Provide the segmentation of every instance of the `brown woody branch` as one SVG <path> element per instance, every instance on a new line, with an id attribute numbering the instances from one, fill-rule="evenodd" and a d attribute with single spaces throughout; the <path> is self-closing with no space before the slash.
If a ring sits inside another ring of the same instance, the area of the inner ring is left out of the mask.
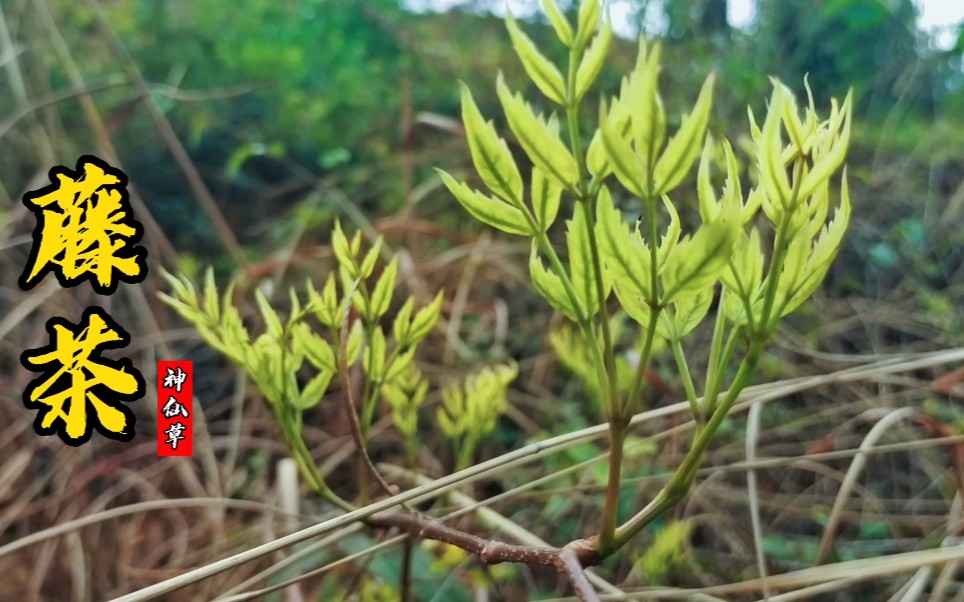
<path id="1" fill-rule="evenodd" d="M 395 528 L 418 538 L 438 541 L 455 546 L 476 556 L 481 562 L 491 565 L 508 562 L 537 566 L 553 567 L 568 578 L 579 598 L 588 602 L 596 602 L 599 598 L 585 575 L 585 568 L 599 564 L 602 559 L 594 549 L 592 539 L 582 539 L 571 542 L 562 548 L 515 545 L 483 538 L 446 525 L 432 518 L 405 512 L 373 516 L 368 522 L 373 526 L 384 528 Z"/>

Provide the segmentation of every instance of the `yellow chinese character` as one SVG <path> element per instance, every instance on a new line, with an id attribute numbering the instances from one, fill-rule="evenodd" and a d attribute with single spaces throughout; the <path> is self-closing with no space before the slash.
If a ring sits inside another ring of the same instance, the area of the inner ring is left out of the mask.
<path id="1" fill-rule="evenodd" d="M 76 173 L 64 167 L 56 167 L 50 170 L 51 185 L 24 195 L 23 203 L 38 216 L 38 225 L 34 233 L 34 244 L 26 268 L 19 281 L 21 288 L 28 290 L 37 284 L 47 272 L 53 270 L 63 288 L 74 286 L 88 278 L 97 293 L 112 294 L 120 281 L 134 284 L 143 281 L 146 275 L 146 248 L 125 248 L 141 237 L 144 227 L 133 219 L 126 191 L 127 176 L 95 157 L 87 155 L 79 160 Z"/>
<path id="2" fill-rule="evenodd" d="M 78 446 L 88 441 L 94 426 L 105 437 L 128 442 L 134 435 L 135 416 L 129 409 L 116 402 L 137 400 L 144 395 L 145 381 L 128 359 L 114 361 L 100 357 L 100 350 L 127 346 L 131 337 L 100 307 L 91 307 L 86 310 L 80 324 L 75 326 L 61 318 L 51 318 L 46 327 L 51 336 L 51 346 L 25 351 L 21 356 L 21 363 L 29 370 L 45 373 L 30 384 L 24 393 L 23 399 L 27 408 L 41 407 L 34 424 L 37 433 L 43 435 L 58 434 L 66 444 Z"/>

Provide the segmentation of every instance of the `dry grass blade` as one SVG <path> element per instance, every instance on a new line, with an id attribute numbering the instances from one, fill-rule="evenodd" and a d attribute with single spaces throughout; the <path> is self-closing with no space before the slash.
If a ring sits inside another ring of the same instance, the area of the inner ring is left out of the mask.
<path id="1" fill-rule="evenodd" d="M 32 534 L 0 547 L 0 557 L 10 554 L 18 550 L 48 539 L 73 532 L 78 529 L 123 516 L 149 511 L 179 508 L 214 507 L 229 507 L 244 510 L 262 512 L 269 508 L 275 512 L 282 513 L 279 509 L 257 502 L 216 498 L 189 498 L 185 499 L 173 499 L 142 502 L 102 511 L 94 514 L 78 518 L 56 526 Z"/>
<path id="2" fill-rule="evenodd" d="M 516 463 L 530 462 L 582 442 L 608 434 L 608 424 L 602 424 L 554 437 L 540 443 L 532 444 L 432 482 L 361 508 L 227 558 L 215 562 L 118 598 L 117 602 L 139 602 L 153 599 L 302 541 L 325 534 L 409 501 L 414 505 L 437 497 L 461 485 L 470 483 L 499 472 Z M 734 411 L 745 410 L 751 403 L 769 401 L 813 387 L 832 383 L 851 382 L 883 375 L 930 367 L 964 359 L 964 347 L 936 352 L 903 355 L 867 365 L 855 367 L 827 375 L 794 379 L 788 382 L 747 388 L 740 398 L 745 400 L 734 407 Z M 630 426 L 636 426 L 655 417 L 689 411 L 689 402 L 683 402 L 635 415 Z"/>
<path id="3" fill-rule="evenodd" d="M 915 416 L 918 412 L 911 408 L 903 408 L 893 411 L 884 416 L 871 430 L 860 445 L 858 453 L 851 464 L 829 515 L 827 525 L 823 534 L 814 564 L 819 566 L 828 553 L 840 521 L 840 514 L 866 462 L 866 456 L 865 451 L 873 447 L 882 435 L 892 426 L 901 420 Z"/>
<path id="4" fill-rule="evenodd" d="M 756 472 L 752 467 L 746 474 L 754 547 L 760 579 L 763 583 L 763 592 L 764 600 L 769 600 L 769 591 L 766 585 L 767 572 L 765 554 L 763 546 L 763 538 L 757 487 Z M 747 462 L 753 462 L 756 458 L 757 441 L 760 428 L 760 415 L 763 405 L 756 403 L 751 406 L 748 417 L 746 440 L 746 456 Z"/>

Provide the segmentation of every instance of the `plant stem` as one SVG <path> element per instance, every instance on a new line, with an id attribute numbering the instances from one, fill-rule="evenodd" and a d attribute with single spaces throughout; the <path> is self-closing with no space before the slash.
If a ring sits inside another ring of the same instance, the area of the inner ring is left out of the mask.
<path id="1" fill-rule="evenodd" d="M 798 201 L 799 187 L 805 161 L 804 157 L 798 157 L 794 165 L 793 178 L 793 186 L 789 203 L 783 209 L 776 233 L 774 245 L 774 254 L 771 261 L 766 278 L 767 286 L 763 309 L 757 332 L 762 337 L 768 336 L 772 329 L 771 317 L 780 276 L 791 240 L 788 232 L 794 208 Z"/>
<path id="2" fill-rule="evenodd" d="M 288 422 L 282 416 L 278 416 L 279 423 L 282 427 L 283 436 L 286 440 L 296 462 L 310 488 L 317 494 L 348 513 L 356 508 L 340 497 L 330 489 L 320 473 L 300 433 L 293 431 L 285 426 Z"/>
<path id="3" fill-rule="evenodd" d="M 723 338 L 727 319 L 724 310 L 724 302 L 728 291 L 723 287 L 719 301 L 710 347 L 709 357 L 707 363 L 706 385 L 704 391 L 704 405 L 711 413 L 716 405 L 723 368 L 720 361 L 720 357 L 722 352 Z"/>
<path id="4" fill-rule="evenodd" d="M 651 287 L 649 303 L 651 312 L 644 342 L 644 347 L 635 371 L 632 388 L 623 410 L 623 417 L 628 420 L 634 414 L 642 393 L 642 387 L 650 360 L 659 317 L 662 307 L 659 301 L 658 278 L 658 255 L 656 246 L 658 238 L 656 219 L 656 201 L 653 197 L 645 201 L 646 206 L 651 270 Z"/>
<path id="5" fill-rule="evenodd" d="M 588 193 L 579 125 L 578 112 L 579 106 L 575 99 L 576 78 L 578 65 L 582 56 L 582 50 L 574 49 L 570 52 L 567 85 L 567 119 L 571 151 L 576 162 L 578 180 L 577 185 L 579 193 L 577 210 L 584 210 L 587 239 L 590 247 L 595 290 L 599 306 L 599 317 L 602 334 L 604 365 L 607 376 L 606 382 L 599 382 L 608 392 L 608 403 L 611 420 L 616 417 L 620 405 L 618 385 L 616 380 L 614 347 L 606 302 L 608 296 L 603 278 L 601 257 L 594 227 L 594 221 L 596 198 Z M 586 316 L 590 322 L 593 316 Z"/>
<path id="6" fill-rule="evenodd" d="M 654 519 L 684 496 L 690 488 L 703 455 L 714 435 L 732 407 L 742 390 L 746 387 L 762 353 L 762 338 L 753 340 L 747 355 L 742 362 L 732 385 L 723 401 L 710 417 L 705 427 L 698 434 L 689 451 L 669 482 L 646 507 L 617 529 L 611 551 L 597 547 L 600 553 L 608 553 L 623 546 L 630 539 Z"/>
<path id="7" fill-rule="evenodd" d="M 697 395 L 689 368 L 679 338 L 675 337 L 670 340 L 671 348 L 681 376 L 694 419 L 698 422 L 702 422 L 702 413 L 697 401 Z"/>

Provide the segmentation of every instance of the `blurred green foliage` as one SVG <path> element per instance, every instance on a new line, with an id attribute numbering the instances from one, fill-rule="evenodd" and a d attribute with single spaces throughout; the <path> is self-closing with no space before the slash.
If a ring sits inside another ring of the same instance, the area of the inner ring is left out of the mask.
<path id="1" fill-rule="evenodd" d="M 425 123 L 419 113 L 454 119 L 459 113 L 456 79 L 462 79 L 476 92 L 482 114 L 497 114 L 494 89 L 483 76 L 500 67 L 515 86 L 524 80 L 500 19 L 486 12 L 487 3 L 469 1 L 446 13 L 411 13 L 397 0 L 291 0 L 251 0 L 242 6 L 222 0 L 134 0 L 103 5 L 107 15 L 149 83 L 201 93 L 201 100 L 159 93 L 155 98 L 173 124 L 244 244 L 277 248 L 278 242 L 263 222 L 301 219 L 298 203 L 316 193 L 321 181 L 334 184 L 364 211 L 382 215 L 399 211 L 412 188 L 435 177 L 431 165 L 454 169 L 465 155 L 458 137 Z M 912 0 L 758 1 L 758 22 L 746 31 L 727 26 L 727 0 L 680 2 L 638 0 L 639 12 L 663 11 L 670 62 L 664 70 L 666 104 L 673 107 L 693 95 L 708 70 L 715 69 L 728 88 L 715 99 L 713 129 L 727 135 L 745 126 L 745 105 L 761 111 L 769 90 L 764 73 L 802 86 L 804 74 L 821 97 L 840 96 L 851 83 L 857 88 L 856 141 L 877 161 L 905 154 L 933 134 L 956 138 L 933 147 L 949 178 L 960 174 L 964 155 L 957 133 L 964 110 L 963 35 L 949 51 L 934 50 L 915 26 L 917 10 Z M 200 254 L 221 253 L 177 168 L 127 85 L 96 94 L 129 171 L 149 199 L 163 207 L 157 217 L 180 249 Z M 50 0 L 49 4 L 68 46 L 90 85 L 119 77 L 122 68 L 84 3 Z M 69 81 L 55 51 L 43 42 L 45 31 L 24 7 L 20 35 L 37 40 L 35 52 L 23 60 L 47 75 L 36 91 L 63 90 Z M 83 116 L 75 102 L 56 107 L 75 152 L 94 151 Z M 617 40 L 612 62 L 599 79 L 612 94 L 635 54 L 632 40 Z M 4 182 L 27 180 L 31 171 L 29 156 L 7 158 L 0 167 Z M 550 49 L 551 27 L 526 26 L 537 44 Z M 931 178 L 920 185 L 934 188 L 933 163 Z M 943 118 L 942 128 L 929 127 Z"/>

